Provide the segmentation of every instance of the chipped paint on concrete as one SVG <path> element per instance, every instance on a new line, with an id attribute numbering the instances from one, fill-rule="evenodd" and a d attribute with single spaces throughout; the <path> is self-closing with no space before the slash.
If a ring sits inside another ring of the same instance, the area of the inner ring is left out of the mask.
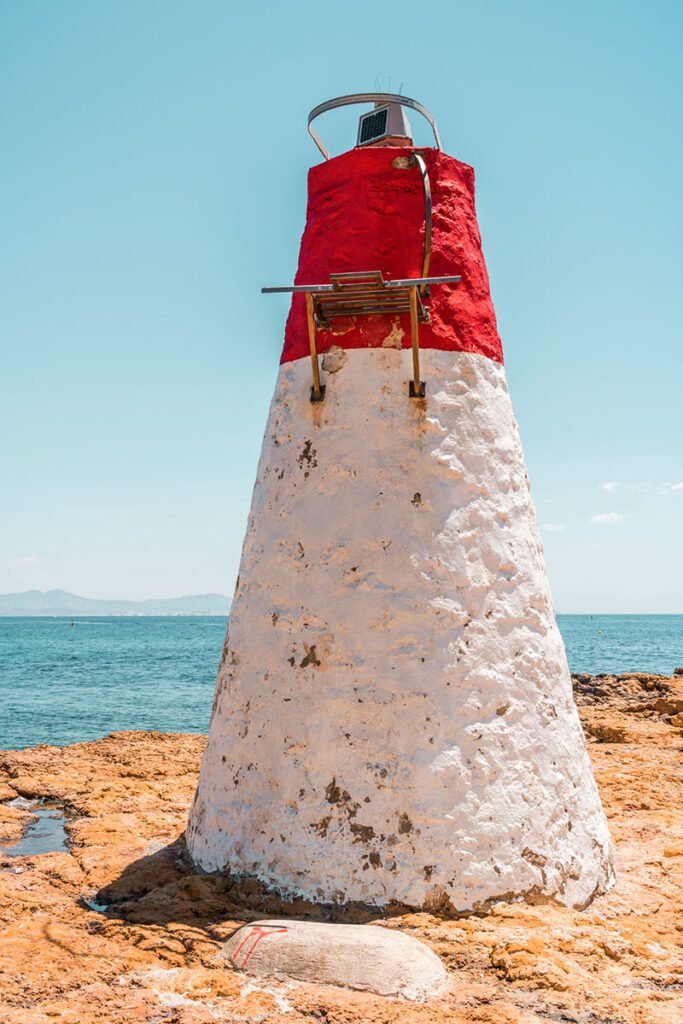
<path id="1" fill-rule="evenodd" d="M 188 831 L 190 854 L 201 867 L 256 876 L 278 889 L 314 899 L 476 910 L 495 900 L 551 898 L 572 906 L 583 906 L 613 882 L 610 842 L 573 700 L 563 644 L 556 626 L 536 520 L 503 366 L 478 354 L 430 350 L 422 354 L 427 401 L 409 400 L 410 350 L 352 350 L 327 378 L 325 402 L 310 404 L 310 362 L 302 358 L 282 365 L 266 432 L 201 776 Z"/>

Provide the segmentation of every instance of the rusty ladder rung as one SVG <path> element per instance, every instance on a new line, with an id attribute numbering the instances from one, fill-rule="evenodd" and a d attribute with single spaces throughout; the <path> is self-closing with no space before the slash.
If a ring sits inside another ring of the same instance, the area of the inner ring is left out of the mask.
<path id="1" fill-rule="evenodd" d="M 409 397 L 424 398 L 426 387 L 420 376 L 419 321 L 429 322 L 429 314 L 422 301 L 422 296 L 430 284 L 458 284 L 461 276 L 426 277 L 392 281 L 385 281 L 380 271 L 330 274 L 330 285 L 297 285 L 285 287 L 261 288 L 263 293 L 288 292 L 305 294 L 312 372 L 311 402 L 321 402 L 325 395 L 325 385 L 321 383 L 316 334 L 318 324 L 328 326 L 329 320 L 339 317 L 382 315 L 408 312 L 410 316 L 413 373 L 409 385 Z"/>

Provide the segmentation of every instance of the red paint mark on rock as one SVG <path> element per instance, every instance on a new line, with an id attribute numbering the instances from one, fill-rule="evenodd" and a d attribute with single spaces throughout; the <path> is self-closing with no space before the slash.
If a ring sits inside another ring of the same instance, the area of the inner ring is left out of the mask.
<path id="1" fill-rule="evenodd" d="M 425 225 L 425 209 L 421 178 L 417 165 L 405 166 L 410 152 L 399 147 L 357 148 L 310 169 L 308 183 L 309 193 L 306 225 L 301 244 L 296 284 L 327 283 L 331 272 L 381 270 L 387 280 L 421 276 Z M 432 323 L 420 325 L 420 347 L 478 353 L 500 362 L 503 358 L 474 205 L 474 169 L 436 149 L 419 150 L 425 160 L 431 184 L 433 207 L 431 276 L 461 274 L 462 280 L 458 286 L 434 286 L 428 304 Z M 343 349 L 381 347 L 395 319 L 384 315 L 336 320 L 330 330 L 318 330 L 318 350 L 322 354 L 335 344 Z M 287 323 L 282 362 L 298 359 L 309 354 L 309 347 L 304 296 L 294 295 Z M 405 336 L 404 345 L 410 345 L 409 316 L 400 317 Z"/>
<path id="2" fill-rule="evenodd" d="M 231 958 L 236 967 L 243 970 L 249 959 L 262 939 L 287 932 L 289 930 L 285 927 L 279 927 L 265 928 L 255 925 L 248 933 L 242 941 Z M 238 963 L 238 958 L 240 953 L 250 939 L 254 940 L 241 963 Z"/>

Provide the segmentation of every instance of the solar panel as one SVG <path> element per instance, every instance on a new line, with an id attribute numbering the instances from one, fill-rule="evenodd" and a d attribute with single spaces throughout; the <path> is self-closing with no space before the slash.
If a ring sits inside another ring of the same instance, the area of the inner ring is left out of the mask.
<path id="1" fill-rule="evenodd" d="M 358 145 L 362 145 L 376 139 L 386 136 L 389 111 L 389 107 L 387 106 L 363 115 L 360 120 L 359 128 Z"/>

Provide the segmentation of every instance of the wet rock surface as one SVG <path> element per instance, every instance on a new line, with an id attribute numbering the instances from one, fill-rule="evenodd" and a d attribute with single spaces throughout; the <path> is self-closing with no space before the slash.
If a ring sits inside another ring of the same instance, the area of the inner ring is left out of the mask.
<path id="1" fill-rule="evenodd" d="M 129 732 L 63 748 L 43 746 L 0 755 L 0 846 L 17 839 L 32 817 L 22 806 L 9 806 L 18 797 L 55 801 L 66 810 L 69 850 L 32 857 L 0 856 L 0 1020 L 5 1024 L 44 1024 L 55 1019 L 66 1024 L 208 1024 L 215 1021 L 326 1022 L 330 1024 L 451 1022 L 455 1024 L 679 1024 L 683 1019 L 683 830 L 682 826 L 683 678 L 630 673 L 621 676 L 574 676 L 575 694 L 588 739 L 590 754 L 616 848 L 617 886 L 582 912 L 553 905 L 495 904 L 488 914 L 454 918 L 395 907 L 381 915 L 366 908 L 337 909 L 278 899 L 255 882 L 199 874 L 187 860 L 182 835 L 195 786 L 204 738 L 190 735 Z M 221 954 L 223 944 L 240 925 L 273 916 L 373 924 L 417 937 L 440 955 L 450 974 L 446 989 L 423 1005 L 320 985 L 259 981 L 230 969 Z"/>

